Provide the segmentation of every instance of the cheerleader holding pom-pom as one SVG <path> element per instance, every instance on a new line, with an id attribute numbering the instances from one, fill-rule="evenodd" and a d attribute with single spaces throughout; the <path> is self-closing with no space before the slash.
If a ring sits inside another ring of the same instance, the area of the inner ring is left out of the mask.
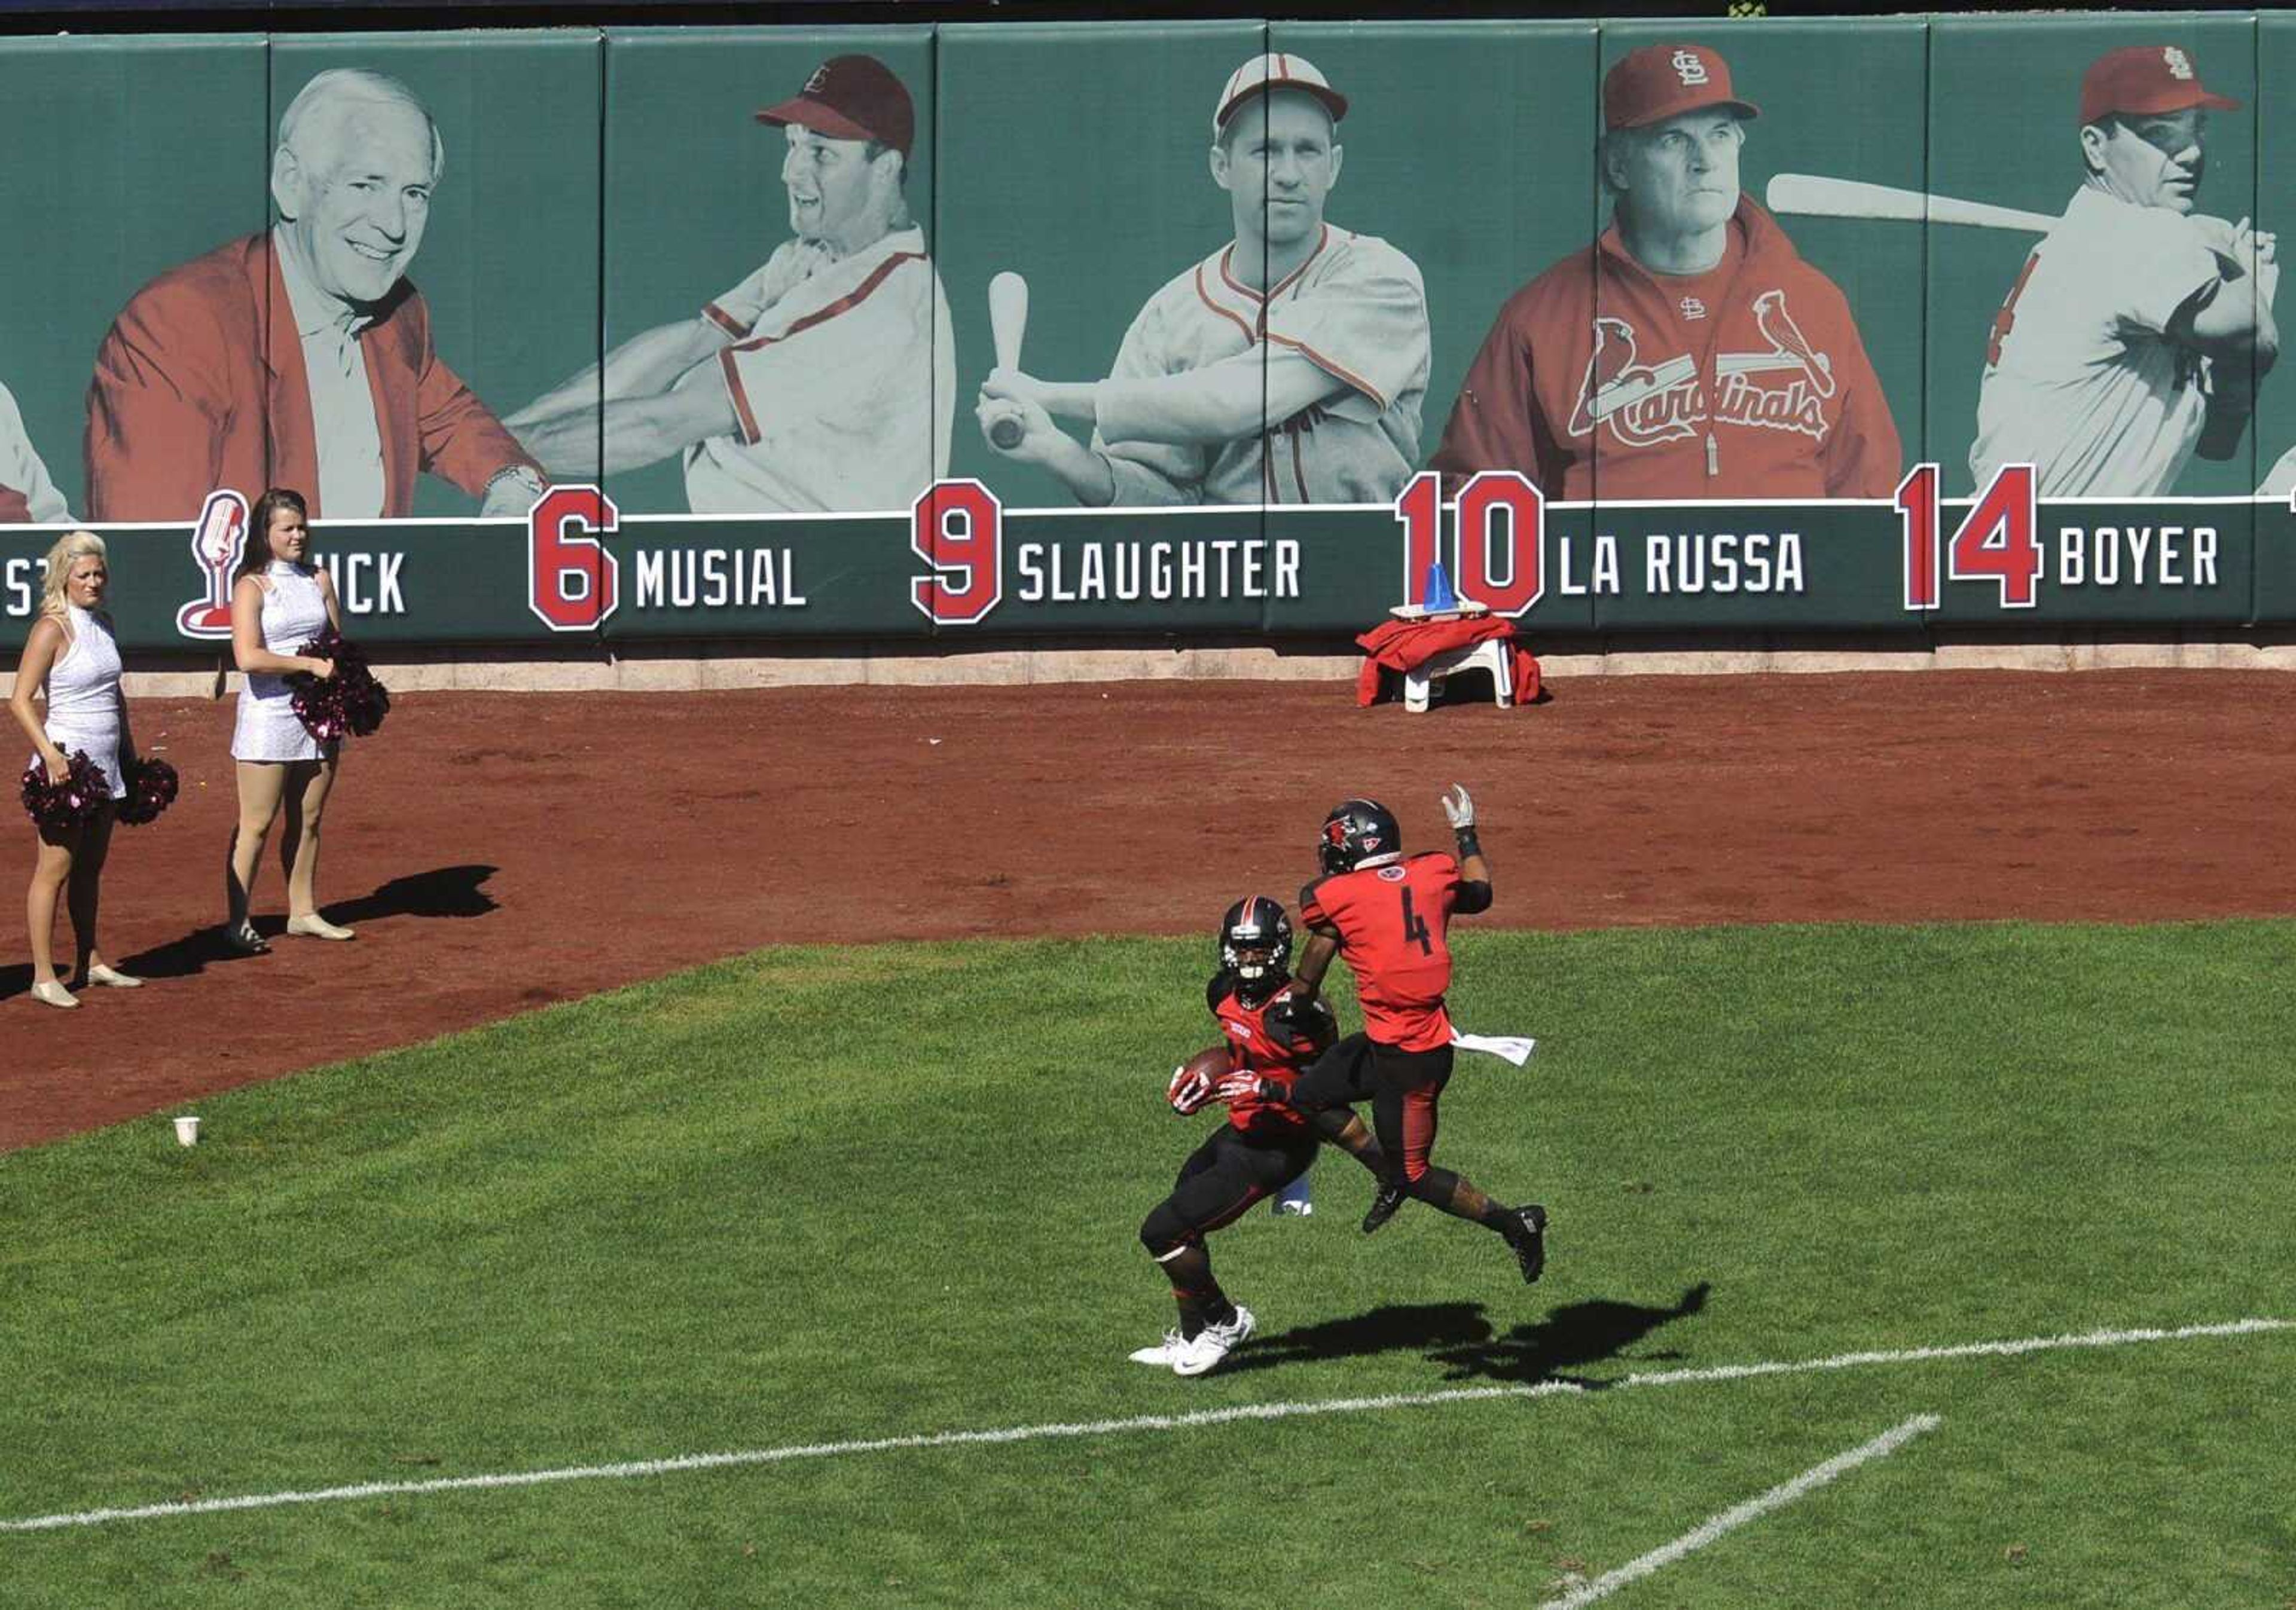
<path id="1" fill-rule="evenodd" d="M 239 812 L 228 866 L 226 942 L 236 951 L 255 955 L 270 950 L 250 919 L 248 903 L 273 821 L 283 821 L 279 854 L 288 881 L 287 934 L 332 940 L 350 940 L 354 930 L 330 923 L 319 913 L 316 892 L 322 818 L 339 769 L 339 738 L 316 737 L 297 713 L 299 682 L 323 687 L 338 674 L 334 658 L 308 650 L 325 633 L 340 642 L 340 609 L 332 578 L 308 562 L 309 534 L 306 500 L 294 491 L 275 487 L 263 494 L 253 509 L 232 593 L 233 656 L 246 679 L 238 703 L 234 741 Z"/>
<path id="2" fill-rule="evenodd" d="M 124 769 L 135 766 L 132 736 L 120 685 L 121 658 L 102 603 L 110 581 L 105 544 L 95 534 L 78 530 L 60 538 L 48 552 L 41 612 L 27 638 L 10 702 L 11 712 L 35 745 L 20 792 L 40 841 L 26 903 L 35 999 L 55 1008 L 78 1008 L 74 987 L 138 988 L 142 982 L 105 964 L 97 943 L 100 885 L 119 802 L 128 796 Z M 56 977 L 52 933 L 60 895 L 74 928 L 77 962 L 70 987 Z M 44 694 L 45 712 L 35 715 L 34 694 Z"/>
<path id="3" fill-rule="evenodd" d="M 369 736 L 378 730 L 390 706 L 387 688 L 373 676 L 362 651 L 330 625 L 298 650 L 298 655 L 331 661 L 335 668 L 333 676 L 323 679 L 307 673 L 291 674 L 286 679 L 291 689 L 291 708 L 308 733 L 323 742 L 339 741 L 344 736 Z"/>

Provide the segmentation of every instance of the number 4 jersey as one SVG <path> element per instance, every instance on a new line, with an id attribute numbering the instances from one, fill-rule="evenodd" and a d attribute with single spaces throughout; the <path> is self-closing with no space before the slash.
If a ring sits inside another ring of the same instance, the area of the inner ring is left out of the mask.
<path id="1" fill-rule="evenodd" d="M 1338 930 L 1341 958 L 1352 970 L 1366 1030 L 1374 1041 L 1407 1050 L 1428 1050 L 1450 1042 L 1451 1027 L 1444 1001 L 1453 970 L 1447 930 L 1462 887 L 1459 863 L 1447 852 L 1423 852 L 1389 864 L 1324 878 L 1302 888 L 1299 910 L 1304 926 Z"/>

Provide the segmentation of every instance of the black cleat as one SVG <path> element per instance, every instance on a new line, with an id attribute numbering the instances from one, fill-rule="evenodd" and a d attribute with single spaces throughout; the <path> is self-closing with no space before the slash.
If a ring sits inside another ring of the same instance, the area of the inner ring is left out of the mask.
<path id="1" fill-rule="evenodd" d="M 1382 1181 L 1379 1186 L 1373 1203 L 1361 1222 L 1361 1232 L 1365 1235 L 1374 1234 L 1386 1224 L 1395 1214 L 1408 1197 L 1407 1189 L 1402 1185 Z"/>
<path id="2" fill-rule="evenodd" d="M 1526 1284 L 1537 1283 L 1543 1271 L 1546 1260 L 1544 1233 L 1547 1222 L 1547 1213 L 1542 1205 L 1529 1205 L 1515 1211 L 1520 1232 L 1510 1237 Z"/>

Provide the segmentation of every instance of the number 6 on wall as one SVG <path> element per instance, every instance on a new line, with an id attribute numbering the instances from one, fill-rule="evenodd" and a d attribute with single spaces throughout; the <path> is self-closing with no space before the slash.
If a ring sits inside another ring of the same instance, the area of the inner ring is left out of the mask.
<path id="1" fill-rule="evenodd" d="M 529 609 L 555 633 L 593 630 L 614 612 L 619 601 L 619 563 L 598 538 L 618 530 L 618 511 L 598 487 L 562 484 L 552 487 L 530 509 L 529 542 Z"/>

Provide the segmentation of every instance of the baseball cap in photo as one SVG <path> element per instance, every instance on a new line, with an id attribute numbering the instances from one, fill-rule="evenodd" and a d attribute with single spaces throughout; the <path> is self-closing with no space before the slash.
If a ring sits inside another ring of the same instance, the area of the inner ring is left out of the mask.
<path id="1" fill-rule="evenodd" d="M 878 141 L 908 157 L 914 133 L 914 108 L 908 92 L 890 70 L 873 56 L 855 54 L 832 57 L 816 69 L 796 95 L 754 114 L 758 121 L 771 125 L 798 125 L 832 139 Z"/>
<path id="2" fill-rule="evenodd" d="M 1603 82 L 1603 106 L 1605 127 L 1613 129 L 1642 127 L 1707 107 L 1727 104 L 1743 119 L 1759 117 L 1759 107 L 1734 95 L 1728 65 L 1717 51 L 1700 45 L 1661 44 L 1640 47 L 1623 57 L 1609 69 Z"/>
<path id="3" fill-rule="evenodd" d="M 1291 53 L 1272 53 L 1257 56 L 1238 68 L 1228 78 L 1215 110 L 1211 130 L 1216 140 L 1239 107 L 1253 95 L 1279 89 L 1295 89 L 1312 95 L 1325 106 L 1335 123 L 1343 119 L 1349 108 L 1347 98 L 1332 88 L 1323 73 L 1303 57 Z"/>
<path id="4" fill-rule="evenodd" d="M 2111 114 L 2158 115 L 2197 108 L 2229 110 L 2240 109 L 2241 102 L 2207 91 L 2202 85 L 2190 53 L 2177 46 L 2152 45 L 2119 48 L 2098 58 L 2083 76 L 2079 122 L 2088 126 Z"/>

